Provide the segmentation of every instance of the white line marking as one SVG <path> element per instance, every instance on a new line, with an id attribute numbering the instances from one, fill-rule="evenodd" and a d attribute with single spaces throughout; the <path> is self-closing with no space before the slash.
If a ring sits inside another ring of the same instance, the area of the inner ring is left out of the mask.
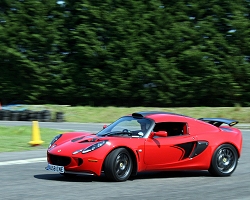
<path id="1" fill-rule="evenodd" d="M 13 165 L 22 164 L 35 163 L 42 162 L 46 162 L 47 160 L 47 158 L 45 157 L 41 158 L 37 158 L 29 159 L 22 160 L 6 161 L 0 162 L 0 166 Z"/>

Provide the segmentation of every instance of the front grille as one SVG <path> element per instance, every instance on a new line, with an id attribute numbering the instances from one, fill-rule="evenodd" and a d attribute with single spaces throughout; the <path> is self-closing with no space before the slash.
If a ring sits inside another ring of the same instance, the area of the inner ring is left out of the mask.
<path id="1" fill-rule="evenodd" d="M 49 154 L 49 158 L 51 162 L 51 164 L 56 165 L 62 166 L 66 166 L 70 164 L 71 160 L 71 158 L 69 157 L 64 156 L 60 156 Z"/>

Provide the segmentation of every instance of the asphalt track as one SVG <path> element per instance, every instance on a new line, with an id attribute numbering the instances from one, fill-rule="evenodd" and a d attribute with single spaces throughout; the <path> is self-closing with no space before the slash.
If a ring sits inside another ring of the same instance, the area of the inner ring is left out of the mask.
<path id="1" fill-rule="evenodd" d="M 250 167 L 250 130 L 242 130 L 243 134 L 243 152 L 236 170 L 231 177 L 213 177 L 206 171 L 163 172 L 145 173 L 140 173 L 136 177 L 125 182 L 110 182 L 103 176 L 99 177 L 87 176 L 79 176 L 73 179 L 65 178 L 58 174 L 44 170 L 46 163 L 46 150 L 42 149 L 34 151 L 11 153 L 0 153 L 0 199 L 8 200 L 25 199 L 36 199 L 40 200 L 55 199 L 66 200 L 81 199 L 92 200 L 102 199 L 106 200 L 119 199 L 153 200 L 164 199 L 205 199 L 250 200 L 250 175 L 249 171 Z M 75 124 L 76 130 L 85 130 L 94 131 L 100 128 L 101 124 L 91 125 L 81 127 Z"/>

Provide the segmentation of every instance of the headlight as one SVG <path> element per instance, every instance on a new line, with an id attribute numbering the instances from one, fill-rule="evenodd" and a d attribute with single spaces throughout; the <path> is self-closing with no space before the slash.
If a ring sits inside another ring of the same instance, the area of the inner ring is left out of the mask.
<path id="1" fill-rule="evenodd" d="M 82 152 L 82 154 L 84 154 L 97 149 L 104 145 L 105 143 L 106 145 L 107 140 L 102 140 L 104 141 L 101 141 L 90 146 L 84 149 L 78 150 L 74 152 L 73 151 L 73 155 L 78 154 L 76 153 Z"/>
<path id="2" fill-rule="evenodd" d="M 49 148 L 63 135 L 61 134 L 60 134 L 56 136 L 55 137 L 51 142 L 48 148 Z"/>

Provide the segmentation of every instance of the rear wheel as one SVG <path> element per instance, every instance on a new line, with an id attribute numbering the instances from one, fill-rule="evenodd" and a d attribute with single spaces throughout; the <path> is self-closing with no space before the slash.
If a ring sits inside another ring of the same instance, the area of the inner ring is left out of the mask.
<path id="1" fill-rule="evenodd" d="M 132 172 L 133 165 L 131 157 L 128 151 L 124 148 L 118 148 L 113 151 L 106 157 L 104 165 L 104 170 L 106 177 L 114 181 L 126 181 L 130 176 Z"/>
<path id="2" fill-rule="evenodd" d="M 228 144 L 224 144 L 220 146 L 219 146 L 214 153 L 209 170 L 209 171 L 212 175 L 219 176 L 229 176 L 233 173 L 237 166 L 238 160 L 238 154 L 236 150 L 232 145 Z"/>

